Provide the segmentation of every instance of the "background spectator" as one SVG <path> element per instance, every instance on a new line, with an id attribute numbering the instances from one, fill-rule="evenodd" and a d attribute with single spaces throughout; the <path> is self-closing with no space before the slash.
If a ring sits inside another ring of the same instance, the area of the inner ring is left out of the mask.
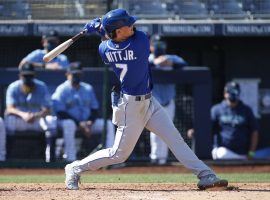
<path id="1" fill-rule="evenodd" d="M 150 49 L 151 53 L 149 57 L 149 63 L 153 68 L 166 71 L 171 70 L 177 69 L 187 65 L 186 61 L 182 58 L 176 55 L 171 55 L 166 53 L 167 46 L 166 42 L 162 41 L 159 35 L 155 35 L 151 37 L 150 45 Z M 175 115 L 175 103 L 174 99 L 176 94 L 175 89 L 175 84 L 154 84 L 153 91 L 152 89 L 153 95 L 159 102 L 167 112 L 171 119 L 173 120 Z M 150 134 L 150 138 L 151 152 L 150 157 L 153 162 L 161 165 L 166 163 L 168 155 L 168 148 L 166 144 L 155 134 L 151 132 Z"/>
<path id="2" fill-rule="evenodd" d="M 48 52 L 55 48 L 57 46 L 58 46 L 60 39 L 59 41 L 58 33 L 55 31 L 50 31 L 50 32 L 42 36 L 42 45 L 45 49 L 38 49 L 33 51 L 29 54 L 20 62 L 19 67 L 21 67 L 24 63 L 28 62 L 32 63 L 35 67 L 39 67 L 51 70 L 58 70 L 65 69 L 69 66 L 69 62 L 67 57 L 63 54 L 58 55 L 58 56 L 50 61 L 51 62 L 45 63 L 43 60 L 43 56 Z"/>
<path id="3" fill-rule="evenodd" d="M 20 69 L 20 79 L 10 84 L 7 89 L 6 96 L 6 103 L 5 122 L 7 130 L 7 134 L 13 134 L 17 131 L 26 131 L 30 130 L 37 131 L 45 131 L 46 141 L 46 152 L 45 150 L 46 162 L 53 161 L 54 157 L 54 139 L 56 131 L 56 120 L 53 116 L 49 116 L 51 103 L 50 98 L 47 87 L 45 83 L 35 78 L 35 73 L 33 64 L 25 63 Z"/>
<path id="4" fill-rule="evenodd" d="M 259 135 L 258 130 L 258 126 L 257 121 L 250 107 L 242 102 L 240 99 L 240 87 L 238 83 L 234 82 L 228 82 L 224 89 L 224 100 L 220 103 L 213 106 L 211 110 L 211 117 L 213 125 L 214 141 L 214 147 L 212 151 L 212 155 L 213 159 L 246 159 L 257 158 L 270 157 L 270 151 L 266 149 L 264 150 L 256 151 Z"/>
<path id="5" fill-rule="evenodd" d="M 65 146 L 64 150 L 65 154 L 66 161 L 72 161 L 76 160 L 75 133 L 78 128 L 87 138 L 91 138 L 91 134 L 102 133 L 104 123 L 104 119 L 97 119 L 98 113 L 98 109 L 99 105 L 95 95 L 93 87 L 91 85 L 81 81 L 82 77 L 82 69 L 80 65 L 71 65 L 68 70 L 66 76 L 67 76 L 67 80 L 56 88 L 56 90 L 52 97 L 53 102 L 57 117 L 60 121 L 60 127 L 62 127 Z M 110 147 L 113 145 L 115 128 L 109 119 L 107 122 L 107 130 L 106 147 Z"/>

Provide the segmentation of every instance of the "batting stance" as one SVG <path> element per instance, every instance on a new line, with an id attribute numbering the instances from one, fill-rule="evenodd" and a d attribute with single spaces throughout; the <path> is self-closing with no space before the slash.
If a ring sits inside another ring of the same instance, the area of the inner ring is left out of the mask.
<path id="1" fill-rule="evenodd" d="M 117 106 L 113 106 L 113 118 L 116 125 L 118 126 L 113 147 L 98 151 L 79 161 L 75 161 L 65 167 L 66 180 L 65 181 L 67 189 L 77 190 L 81 172 L 89 170 L 96 170 L 105 166 L 124 162 L 130 155 L 144 127 L 153 132 L 163 139 L 175 156 L 182 164 L 193 172 L 200 180 L 197 186 L 201 189 L 212 187 L 227 187 L 228 181 L 217 178 L 214 172 L 200 160 L 196 156 L 184 141 L 177 129 L 162 107 L 152 95 L 152 82 L 150 69 L 148 63 L 149 51 L 149 40 L 146 34 L 135 29 L 134 25 L 136 18 L 130 15 L 123 9 L 117 9 L 109 12 L 102 18 L 102 26 L 105 30 L 106 34 L 109 39 L 102 42 L 99 46 L 99 52 L 104 62 L 110 65 L 121 83 L 121 91 L 119 100 Z M 96 32 L 103 33 L 95 25 L 99 19 L 94 19 L 85 26 L 89 32 Z"/>

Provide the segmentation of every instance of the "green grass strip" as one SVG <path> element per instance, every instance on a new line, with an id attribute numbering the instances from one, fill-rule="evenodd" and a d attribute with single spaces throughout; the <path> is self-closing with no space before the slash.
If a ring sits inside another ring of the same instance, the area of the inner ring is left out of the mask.
<path id="1" fill-rule="evenodd" d="M 190 174 L 86 174 L 82 176 L 82 182 L 87 183 L 193 183 L 198 181 L 194 175 Z M 7 175 L 3 176 L 3 174 L 0 178 L 0 183 L 64 183 L 64 175 L 19 175 L 15 176 Z M 256 174 L 246 173 L 237 173 L 229 174 L 225 174 L 219 174 L 219 177 L 227 179 L 230 182 L 242 182 L 251 183 L 270 182 L 270 173 L 260 173 Z"/>

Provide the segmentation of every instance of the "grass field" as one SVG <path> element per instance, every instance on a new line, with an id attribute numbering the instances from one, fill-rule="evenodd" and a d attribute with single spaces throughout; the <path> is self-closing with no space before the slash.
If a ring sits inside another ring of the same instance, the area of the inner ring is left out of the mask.
<path id="1" fill-rule="evenodd" d="M 177 171 L 179 167 L 171 168 L 167 168 L 166 174 L 162 168 L 163 173 L 157 172 L 160 168 L 136 168 L 136 171 L 125 168 L 118 170 L 109 170 L 93 172 L 87 172 L 83 174 L 81 179 L 80 190 L 76 191 L 69 191 L 65 189 L 64 178 L 64 170 L 50 170 L 22 169 L 12 169 L 14 170 L 4 169 L 0 169 L 0 200 L 45 200 L 49 199 L 60 200 L 72 200 L 76 199 L 85 200 L 136 200 L 140 199 L 145 200 L 176 200 L 181 199 L 198 200 L 202 199 L 215 200 L 222 200 L 226 199 L 235 200 L 240 200 L 255 199 L 266 200 L 270 199 L 270 175 L 268 166 L 257 168 L 241 168 L 240 170 L 235 168 L 228 168 L 222 172 L 218 170 L 219 177 L 229 180 L 229 187 L 219 191 L 200 191 L 197 187 L 197 177 L 189 173 L 184 173 Z"/>
<path id="2" fill-rule="evenodd" d="M 82 176 L 82 182 L 87 183 L 193 183 L 197 182 L 197 178 L 193 175 L 189 174 L 177 174 L 172 174 L 86 174 Z M 0 183 L 63 183 L 64 179 L 64 175 L 0 175 Z M 230 183 L 270 183 L 270 173 L 233 173 L 229 174 L 227 173 L 225 174 L 219 174 L 220 177 L 229 180 Z"/>

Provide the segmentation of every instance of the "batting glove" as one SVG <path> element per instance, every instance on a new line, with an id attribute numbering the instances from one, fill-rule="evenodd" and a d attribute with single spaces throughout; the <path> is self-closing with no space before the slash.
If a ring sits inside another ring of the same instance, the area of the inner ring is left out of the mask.
<path id="1" fill-rule="evenodd" d="M 88 33 L 98 32 L 100 31 L 101 23 L 101 18 L 96 18 L 87 23 L 84 27 L 85 30 L 86 28 Z"/>

